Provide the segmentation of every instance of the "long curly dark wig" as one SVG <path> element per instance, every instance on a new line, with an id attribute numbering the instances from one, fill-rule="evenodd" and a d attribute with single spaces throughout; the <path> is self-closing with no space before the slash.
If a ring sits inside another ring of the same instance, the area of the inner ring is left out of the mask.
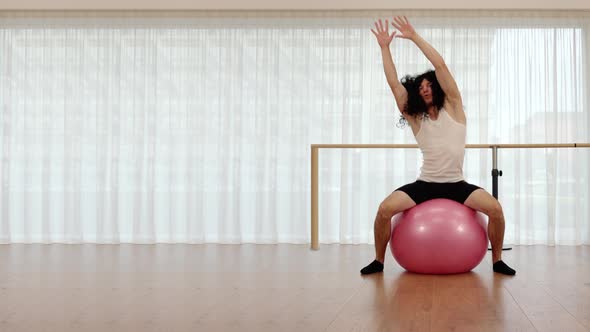
<path id="1" fill-rule="evenodd" d="M 420 118 L 424 117 L 428 117 L 428 107 L 419 93 L 419 87 L 424 79 L 428 80 L 431 84 L 433 103 L 437 110 L 439 110 L 443 107 L 445 100 L 445 94 L 440 85 L 436 77 L 434 70 L 430 70 L 415 76 L 408 75 L 401 79 L 401 84 L 407 89 L 407 102 L 403 110 L 406 115 Z M 399 121 L 399 125 L 402 127 L 407 124 L 406 118 L 402 115 Z"/>

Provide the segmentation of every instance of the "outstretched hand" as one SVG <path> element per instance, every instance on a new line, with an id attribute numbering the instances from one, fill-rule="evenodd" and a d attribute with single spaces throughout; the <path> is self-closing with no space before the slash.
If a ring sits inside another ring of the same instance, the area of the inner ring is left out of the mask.
<path id="1" fill-rule="evenodd" d="M 389 23 L 386 19 L 384 25 L 381 19 L 380 19 L 374 23 L 376 30 L 371 29 L 371 32 L 376 36 L 379 46 L 383 48 L 384 47 L 389 47 L 390 44 L 392 40 L 395 36 L 397 31 L 393 31 L 391 35 L 389 35 L 388 28 Z"/>
<path id="2" fill-rule="evenodd" d="M 411 25 L 405 16 L 398 16 L 393 18 L 392 26 L 396 29 L 401 33 L 396 36 L 397 38 L 412 39 L 416 34 L 414 27 Z"/>

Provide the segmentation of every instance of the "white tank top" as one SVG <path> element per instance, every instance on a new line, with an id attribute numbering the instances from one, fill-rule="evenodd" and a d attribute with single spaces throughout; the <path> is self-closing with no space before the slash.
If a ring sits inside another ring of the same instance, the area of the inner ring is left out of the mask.
<path id="1" fill-rule="evenodd" d="M 463 164 L 465 151 L 466 131 L 466 125 L 456 122 L 444 109 L 440 109 L 437 120 L 433 120 L 427 117 L 422 118 L 420 129 L 415 137 L 423 156 L 423 164 L 421 168 L 421 173 L 417 180 L 429 182 L 457 182 L 463 180 Z"/>

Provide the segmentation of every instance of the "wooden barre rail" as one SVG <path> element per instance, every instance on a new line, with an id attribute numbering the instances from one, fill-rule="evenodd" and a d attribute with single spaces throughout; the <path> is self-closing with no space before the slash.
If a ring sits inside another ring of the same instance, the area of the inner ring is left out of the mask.
<path id="1" fill-rule="evenodd" d="M 466 148 L 541 148 L 567 148 L 586 147 L 590 147 L 590 143 L 566 143 L 562 144 L 466 144 Z M 311 144 L 312 149 L 339 149 L 362 148 L 418 148 L 418 144 Z"/>
<path id="2" fill-rule="evenodd" d="M 312 144 L 311 147 L 311 249 L 315 250 L 319 250 L 319 207 L 318 203 L 319 195 L 318 178 L 319 180 L 318 165 L 319 163 L 318 159 L 319 149 L 377 149 L 408 148 L 418 148 L 418 144 Z M 590 148 L 590 143 L 566 143 L 562 144 L 468 144 L 464 147 L 477 149 L 490 148 L 495 152 L 499 149 L 542 148 Z M 494 152 L 494 167 L 496 164 Z"/>

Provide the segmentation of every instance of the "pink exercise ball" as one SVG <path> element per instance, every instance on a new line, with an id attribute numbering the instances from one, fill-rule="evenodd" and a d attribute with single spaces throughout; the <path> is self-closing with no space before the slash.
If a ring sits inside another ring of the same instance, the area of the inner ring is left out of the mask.
<path id="1" fill-rule="evenodd" d="M 486 230 L 487 224 L 484 215 L 460 203 L 447 199 L 431 199 L 392 217 L 391 230 L 390 249 L 396 261 L 409 272 L 428 274 L 452 274 L 468 272 L 478 265 L 482 260 L 486 253 L 488 245 L 488 239 Z"/>

